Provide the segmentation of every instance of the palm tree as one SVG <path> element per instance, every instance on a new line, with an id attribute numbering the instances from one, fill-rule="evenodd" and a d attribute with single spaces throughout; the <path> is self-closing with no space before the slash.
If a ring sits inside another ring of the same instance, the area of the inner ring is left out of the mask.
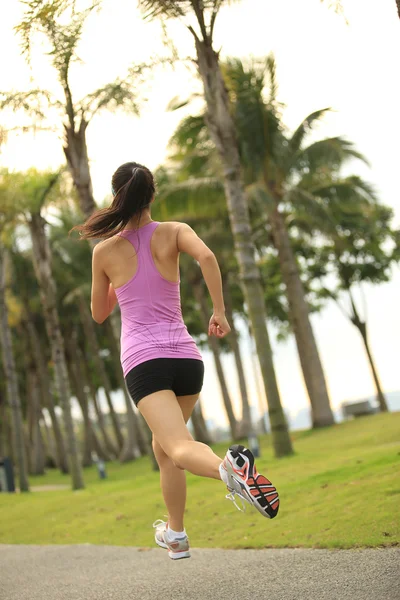
<path id="1" fill-rule="evenodd" d="M 50 387 L 50 378 L 48 370 L 48 358 L 44 349 L 47 343 L 44 323 L 42 317 L 42 308 L 36 280 L 31 259 L 20 252 L 14 252 L 10 254 L 18 285 L 15 291 L 22 300 L 24 308 L 23 315 L 23 323 L 29 344 L 28 354 L 31 356 L 38 375 L 42 408 L 47 408 L 52 424 L 52 432 L 55 442 L 50 444 L 54 451 L 54 462 L 62 473 L 68 473 L 68 463 L 65 449 L 65 445 L 58 418 L 55 411 L 55 402 Z"/>
<path id="2" fill-rule="evenodd" d="M 321 285 L 322 296 L 334 300 L 345 317 L 356 327 L 362 338 L 375 386 L 378 404 L 381 411 L 387 411 L 388 408 L 369 340 L 366 311 L 366 303 L 362 286 L 364 282 L 376 284 L 389 281 L 391 276 L 391 268 L 394 262 L 398 262 L 400 258 L 399 231 L 394 230 L 391 225 L 393 214 L 392 209 L 378 203 L 374 189 L 364 186 L 364 196 L 359 195 L 356 203 L 352 197 L 350 203 L 340 187 L 331 186 L 331 213 L 335 227 L 333 231 L 326 235 L 325 243 L 314 249 L 309 261 L 310 276 Z M 364 301 L 364 317 L 357 305 L 355 291 L 358 286 Z M 343 296 L 347 296 L 349 309 L 342 302 Z M 309 241 L 304 240 L 305 247 Z"/>
<path id="3" fill-rule="evenodd" d="M 51 268 L 51 250 L 45 232 L 45 220 L 39 212 L 30 214 L 29 227 L 32 241 L 33 261 L 41 292 L 47 331 L 50 342 L 55 372 L 55 377 L 58 396 L 62 406 L 66 431 L 67 453 L 72 480 L 72 489 L 82 489 L 84 485 L 75 435 L 70 403 L 71 396 L 64 344 L 56 302 L 56 289 Z"/>
<path id="4" fill-rule="evenodd" d="M 54 368 L 55 380 L 58 398 L 62 407 L 66 433 L 67 453 L 73 489 L 80 489 L 84 487 L 70 406 L 70 390 L 64 346 L 57 305 L 56 286 L 52 270 L 52 261 L 50 245 L 45 232 L 46 222 L 41 213 L 44 204 L 55 191 L 61 192 L 56 187 L 59 181 L 60 173 L 48 173 L 40 174 L 33 170 L 24 174 L 9 174 L 7 178 L 8 183 L 6 203 L 25 217 L 28 225 L 32 244 L 32 257 L 35 273 L 38 281 L 44 313 L 46 327 Z"/>
<path id="5" fill-rule="evenodd" d="M 0 332 L 3 361 L 3 365 L 7 387 L 7 395 L 11 413 L 12 423 L 14 453 L 17 461 L 18 469 L 19 485 L 21 492 L 25 492 L 29 491 L 29 487 L 24 440 L 23 421 L 19 391 L 18 378 L 14 357 L 11 331 L 8 322 L 8 311 L 5 294 L 6 288 L 7 251 L 0 241 Z"/>
<path id="6" fill-rule="evenodd" d="M 26 326 L 32 357 L 35 362 L 39 378 L 39 382 L 43 407 L 47 409 L 52 423 L 52 432 L 54 437 L 55 457 L 55 463 L 62 473 L 68 473 L 68 464 L 63 436 L 55 409 L 55 405 L 53 396 L 50 390 L 50 381 L 47 366 L 45 362 L 44 354 L 42 344 L 33 317 L 29 309 L 29 303 L 24 303 L 27 310 L 26 319 Z"/>
<path id="7" fill-rule="evenodd" d="M 300 125 L 292 136 L 285 135 L 279 115 L 279 106 L 276 101 L 276 66 L 273 58 L 269 57 L 265 62 L 253 63 L 247 70 L 239 59 L 228 60 L 225 66 L 226 79 L 238 133 L 239 145 L 244 166 L 245 178 L 251 186 L 250 193 L 264 198 L 273 241 L 278 253 L 281 269 L 289 304 L 292 328 L 296 341 L 303 372 L 312 407 L 312 419 L 314 427 L 329 425 L 333 423 L 333 417 L 321 362 L 309 317 L 309 309 L 296 260 L 291 245 L 283 212 L 284 207 L 288 213 L 292 208 L 294 202 L 302 199 L 299 189 L 298 174 L 301 169 L 305 170 L 304 162 L 315 149 L 309 148 L 303 149 L 302 145 L 305 137 L 314 122 L 323 115 L 325 111 L 319 111 L 311 115 Z M 263 95 L 268 75 L 270 94 L 266 100 Z"/>
<path id="8" fill-rule="evenodd" d="M 43 34 L 51 46 L 48 54 L 51 58 L 51 62 L 63 91 L 63 98 L 54 97 L 49 91 L 34 89 L 29 91 L 4 94 L 0 107 L 10 107 L 17 111 L 22 110 L 35 120 L 46 126 L 46 115 L 55 110 L 59 113 L 63 132 L 63 148 L 66 159 L 77 193 L 82 212 L 87 218 L 96 208 L 93 194 L 86 138 L 87 128 L 94 117 L 102 110 L 121 108 L 138 115 L 137 86 L 142 77 L 143 65 L 132 67 L 126 76 L 115 80 L 90 93 L 82 99 L 77 100 L 70 85 L 70 70 L 73 63 L 79 60 L 77 49 L 86 21 L 98 4 L 95 0 L 86 10 L 79 11 L 75 9 L 74 3 L 49 0 L 29 0 L 25 3 L 25 11 L 22 21 L 15 29 L 22 39 L 22 50 L 29 63 L 31 58 L 32 40 L 35 33 Z"/>
<path id="9" fill-rule="evenodd" d="M 240 270 L 240 275 L 248 308 L 249 316 L 253 326 L 264 383 L 268 398 L 273 444 L 276 456 L 284 456 L 293 452 L 285 416 L 282 407 L 272 357 L 259 271 L 255 259 L 255 250 L 251 235 L 251 227 L 248 207 L 243 188 L 240 158 L 234 122 L 231 115 L 228 96 L 223 77 L 218 54 L 213 47 L 213 37 L 216 18 L 224 0 L 140 0 L 140 5 L 148 17 L 173 18 L 184 18 L 189 15 L 195 17 L 198 27 L 197 33 L 191 25 L 187 26 L 194 38 L 196 50 L 198 70 L 203 84 L 207 110 L 206 120 L 210 135 L 216 147 L 222 164 L 224 184 L 232 232 L 235 242 L 235 249 Z"/>

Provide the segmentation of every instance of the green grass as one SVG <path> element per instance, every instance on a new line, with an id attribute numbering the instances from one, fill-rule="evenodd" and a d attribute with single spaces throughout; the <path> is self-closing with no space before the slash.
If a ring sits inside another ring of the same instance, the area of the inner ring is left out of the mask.
<path id="1" fill-rule="evenodd" d="M 280 492 L 281 506 L 279 516 L 271 522 L 249 507 L 245 514 L 240 513 L 225 499 L 223 486 L 218 482 L 188 475 L 188 495 L 186 525 L 193 546 L 231 548 L 297 547 L 340 548 L 397 545 L 400 541 L 400 413 L 366 417 L 324 430 L 293 433 L 296 456 L 278 460 L 273 458 L 269 436 L 262 438 L 262 458 L 257 461 L 258 470 L 271 478 Z M 141 459 L 132 464 L 122 465 L 115 463 L 108 465 L 108 480 L 100 481 L 94 468 L 85 469 L 86 490 L 75 492 L 69 490 L 21 494 L 0 494 L 0 543 L 61 544 L 84 543 L 141 546 L 153 546 L 152 522 L 165 514 L 157 473 L 151 472 L 148 459 Z M 31 486 L 69 483 L 69 478 L 56 472 L 30 479 Z M 226 444 L 217 444 L 214 449 L 221 457 L 224 453 Z"/>

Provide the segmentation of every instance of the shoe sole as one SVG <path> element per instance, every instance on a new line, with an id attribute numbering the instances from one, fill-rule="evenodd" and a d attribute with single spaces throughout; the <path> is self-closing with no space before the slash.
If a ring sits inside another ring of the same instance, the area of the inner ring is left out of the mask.
<path id="1" fill-rule="evenodd" d="M 191 555 L 189 551 L 176 552 L 168 551 L 169 558 L 170 558 L 173 560 L 177 560 L 191 557 Z"/>
<path id="2" fill-rule="evenodd" d="M 243 491 L 243 497 L 250 503 L 265 517 L 272 519 L 277 516 L 279 509 L 279 498 L 276 489 L 266 477 L 257 473 L 255 466 L 254 456 L 250 450 L 241 445 L 234 445 L 229 448 L 230 453 L 240 467 L 244 466 L 247 458 L 248 464 L 248 469 L 246 483 L 238 476 L 229 460 L 227 461 L 231 472 L 230 474 L 239 485 Z M 240 465 L 240 458 L 242 462 Z"/>

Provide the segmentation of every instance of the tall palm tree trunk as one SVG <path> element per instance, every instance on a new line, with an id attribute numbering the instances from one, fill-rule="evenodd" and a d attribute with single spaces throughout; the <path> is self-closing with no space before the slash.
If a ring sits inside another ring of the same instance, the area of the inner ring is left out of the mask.
<path id="1" fill-rule="evenodd" d="M 319 427 L 332 425 L 334 420 L 324 374 L 309 316 L 309 309 L 299 271 L 282 214 L 276 206 L 270 217 L 270 221 L 274 243 L 277 250 L 283 279 L 286 289 L 289 306 L 289 316 L 295 337 L 300 361 L 311 404 L 312 414 L 312 427 Z"/>
<path id="2" fill-rule="evenodd" d="M 211 437 L 205 422 L 201 406 L 200 401 L 198 401 L 195 406 L 192 413 L 191 418 L 196 440 L 208 445 L 212 443 Z"/>
<path id="3" fill-rule="evenodd" d="M 160 469 L 154 454 L 152 445 L 150 440 L 152 435 L 149 427 L 144 419 L 140 417 L 140 414 L 136 414 L 133 408 L 131 398 L 127 388 L 121 365 L 119 360 L 115 360 L 117 376 L 120 384 L 121 390 L 123 391 L 127 410 L 128 428 L 128 433 L 124 447 L 119 458 L 122 463 L 135 458 L 137 448 L 142 455 L 147 455 L 150 457 L 154 471 Z M 108 318 L 105 324 L 111 346 L 111 350 L 114 357 L 120 356 L 120 347 L 116 337 L 115 324 Z"/>
<path id="4" fill-rule="evenodd" d="M 241 167 L 234 123 L 230 112 L 229 101 L 222 74 L 218 56 L 212 46 L 211 35 L 201 41 L 196 35 L 195 40 L 199 73 L 203 83 L 207 108 L 207 123 L 211 137 L 218 151 L 223 167 L 224 185 L 236 254 L 240 270 L 240 276 L 250 319 L 255 339 L 268 401 L 274 451 L 276 456 L 285 456 L 293 453 L 291 440 L 282 406 L 273 363 L 271 347 L 266 322 L 265 306 L 259 271 L 255 259 L 255 250 L 251 235 L 250 217 L 241 179 Z"/>
<path id="5" fill-rule="evenodd" d="M 136 440 L 137 423 L 137 419 L 132 406 L 132 401 L 127 390 L 125 381 L 120 363 L 116 358 L 120 356 L 120 350 L 111 321 L 108 318 L 105 322 L 105 327 L 107 334 L 108 340 L 111 346 L 111 352 L 113 356 L 117 376 L 120 387 L 124 395 L 124 398 L 127 411 L 127 434 L 125 438 L 125 442 L 119 457 L 121 462 L 127 462 L 135 459 L 138 447 Z"/>
<path id="6" fill-rule="evenodd" d="M 88 388 L 89 392 L 88 395 L 91 399 L 97 418 L 97 422 L 104 444 L 105 453 L 109 456 L 108 461 L 111 457 L 115 457 L 119 454 L 113 442 L 108 434 L 103 413 L 97 399 L 96 391 L 88 366 L 88 357 L 82 353 L 80 348 L 78 348 L 77 356 L 82 372 L 84 385 Z"/>
<path id="7" fill-rule="evenodd" d="M 238 333 L 235 327 L 232 303 L 232 299 L 227 279 L 225 277 L 223 281 L 226 315 L 231 327 L 231 333 L 228 338 L 234 357 L 237 371 L 242 402 L 242 417 L 238 434 L 239 437 L 247 437 L 254 432 L 246 382 L 238 337 Z"/>
<path id="8" fill-rule="evenodd" d="M 124 445 L 124 438 L 122 433 L 121 426 L 112 401 L 111 394 L 111 385 L 105 365 L 100 354 L 100 348 L 92 319 L 85 299 L 83 295 L 79 293 L 79 304 L 80 312 L 87 343 L 93 357 L 97 373 L 102 383 L 109 409 L 109 413 L 120 453 Z"/>
<path id="9" fill-rule="evenodd" d="M 261 433 L 265 434 L 269 432 L 268 431 L 266 426 L 265 419 L 266 403 L 263 391 L 260 384 L 259 371 L 258 357 L 255 349 L 251 354 L 250 359 L 251 359 L 253 375 L 255 384 L 258 401 L 259 412 L 261 416 L 259 425 Z M 254 340 L 251 335 L 251 343 L 254 344 Z"/>
<path id="10" fill-rule="evenodd" d="M 42 399 L 44 405 L 47 409 L 52 423 L 52 432 L 54 437 L 55 447 L 55 461 L 57 466 L 63 474 L 68 473 L 68 462 L 66 454 L 65 445 L 59 422 L 55 410 L 54 399 L 50 391 L 50 381 L 47 367 L 40 338 L 29 309 L 26 316 L 26 324 L 32 357 L 37 369 Z"/>
<path id="11" fill-rule="evenodd" d="M 4 457 L 7 456 L 7 445 L 6 441 L 7 437 L 7 419 L 5 398 L 4 398 L 0 389 L 0 457 Z"/>
<path id="12" fill-rule="evenodd" d="M 93 195 L 93 191 L 88 156 L 86 138 L 86 132 L 88 123 L 82 117 L 78 131 L 72 124 L 65 126 L 65 139 L 64 152 L 67 162 L 77 193 L 81 210 L 87 219 L 92 214 L 96 207 Z"/>
<path id="13" fill-rule="evenodd" d="M 83 418 L 83 437 L 82 460 L 82 467 L 88 467 L 92 465 L 92 429 L 89 416 L 89 411 L 87 399 L 82 385 L 82 381 L 79 376 L 78 366 L 76 359 L 76 355 L 71 353 L 70 348 L 68 348 L 69 359 L 68 364 L 69 368 L 70 380 L 72 384 L 72 390 L 80 406 Z"/>
<path id="14" fill-rule="evenodd" d="M 223 401 L 231 432 L 232 439 L 237 441 L 238 425 L 234 415 L 232 405 L 220 357 L 220 351 L 217 339 L 213 336 L 209 336 L 208 341 L 213 355 L 218 378 L 220 384 Z M 198 281 L 193 281 L 193 292 L 200 309 L 200 315 L 206 332 L 208 328 L 209 312 L 202 282 Z"/>
<path id="15" fill-rule="evenodd" d="M 47 423 L 45 414 L 42 408 L 41 413 L 41 422 L 43 425 L 44 436 L 45 450 L 45 467 L 50 468 L 57 468 L 56 450 L 54 438 Z"/>
<path id="16" fill-rule="evenodd" d="M 39 395 L 39 386 L 37 373 L 33 370 L 28 371 L 28 391 L 31 410 L 32 424 L 31 451 L 31 473 L 34 475 L 43 475 L 45 471 L 45 457 L 44 444 L 40 426 L 41 410 Z"/>
<path id="17" fill-rule="evenodd" d="M 349 288 L 349 291 L 353 313 L 351 319 L 352 323 L 359 331 L 363 341 L 366 351 L 371 371 L 375 384 L 378 404 L 381 412 L 388 412 L 388 405 L 384 394 L 382 388 L 380 380 L 375 363 L 369 343 L 368 337 L 367 326 L 366 322 L 362 320 L 358 312 Z"/>
<path id="18" fill-rule="evenodd" d="M 90 396 L 89 387 L 85 383 L 85 378 L 81 363 L 79 359 L 80 353 L 76 352 L 76 359 L 74 362 L 76 373 L 76 386 L 79 391 L 77 394 L 77 398 L 80 405 L 84 421 L 85 443 L 83 455 L 83 466 L 89 466 L 92 462 L 92 451 L 94 451 L 100 459 L 107 461 L 111 460 L 108 452 L 101 444 L 96 432 L 94 424 L 90 416 Z"/>
<path id="19" fill-rule="evenodd" d="M 63 411 L 65 425 L 67 448 L 67 453 L 71 476 L 73 489 L 83 489 L 84 485 L 79 457 L 72 416 L 70 402 L 71 397 L 64 346 L 56 300 L 56 287 L 52 272 L 50 246 L 45 234 L 45 221 L 39 213 L 33 213 L 29 222 L 29 226 L 32 242 L 34 269 L 38 280 L 45 318 L 47 332 L 50 344 L 54 366 L 57 391 Z"/>
<path id="20" fill-rule="evenodd" d="M 6 285 L 6 264 L 7 254 L 5 249 L 0 246 L 0 332 L 2 352 L 2 358 L 6 384 L 8 401 L 11 411 L 13 442 L 14 455 L 17 462 L 19 485 L 21 492 L 29 491 L 26 456 L 24 443 L 23 420 L 19 393 L 18 376 L 13 352 L 11 331 L 8 322 L 8 310 L 5 297 Z"/>

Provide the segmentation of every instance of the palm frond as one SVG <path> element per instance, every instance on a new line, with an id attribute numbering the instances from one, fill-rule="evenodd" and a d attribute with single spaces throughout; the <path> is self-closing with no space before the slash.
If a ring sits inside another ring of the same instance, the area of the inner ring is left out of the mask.
<path id="1" fill-rule="evenodd" d="M 191 3 L 190 0 L 139 0 L 139 7 L 143 12 L 145 19 L 152 19 L 161 17 L 174 18 L 178 18 L 184 16 L 191 7 Z"/>
<path id="2" fill-rule="evenodd" d="M 324 231 L 334 231 L 335 224 L 325 203 L 317 193 L 313 193 L 307 190 L 300 188 L 294 188 L 285 195 L 283 202 L 294 208 L 288 211 L 287 222 L 293 226 L 302 222 L 307 227 L 310 232 L 315 230 Z"/>
<path id="3" fill-rule="evenodd" d="M 226 213 L 226 205 L 223 184 L 220 180 L 209 177 L 204 178 L 190 179 L 183 182 L 166 182 L 159 186 L 159 197 L 155 204 L 153 211 L 155 215 L 160 214 L 163 219 L 184 220 L 191 217 L 211 219 Z"/>
<path id="4" fill-rule="evenodd" d="M 302 122 L 295 131 L 289 141 L 288 148 L 288 152 L 289 158 L 296 154 L 302 146 L 304 140 L 308 133 L 312 130 L 313 126 L 323 118 L 331 109 L 329 108 L 325 108 L 316 111 L 308 115 Z"/>
<path id="5" fill-rule="evenodd" d="M 58 107 L 59 103 L 54 99 L 50 92 L 38 89 L 34 89 L 26 92 L 0 92 L 0 111 L 9 108 L 15 112 L 19 111 L 23 111 L 29 116 L 43 121 L 48 115 L 49 109 L 54 106 Z"/>
<path id="6" fill-rule="evenodd" d="M 368 164 L 367 159 L 359 152 L 355 148 L 353 143 L 340 136 L 320 140 L 313 143 L 307 147 L 299 150 L 294 154 L 289 166 L 290 171 L 307 175 L 322 172 L 330 172 L 337 171 L 347 162 L 352 159 L 356 159 Z"/>
<path id="7" fill-rule="evenodd" d="M 275 76 L 273 57 L 269 57 L 269 59 L 260 61 L 251 61 L 248 65 L 237 59 L 229 59 L 222 66 L 223 72 L 231 102 L 233 115 L 237 129 L 241 156 L 243 164 L 252 167 L 252 171 L 257 174 L 263 170 L 266 157 L 270 159 L 275 156 L 277 149 L 281 146 L 280 142 L 282 131 L 278 108 L 274 100 L 275 88 L 276 84 L 274 80 Z M 266 100 L 264 96 L 265 89 L 269 89 L 269 79 L 270 75 L 273 80 L 272 86 L 273 90 Z"/>
<path id="8" fill-rule="evenodd" d="M 185 16 L 189 13 L 196 10 L 207 11 L 211 11 L 211 16 L 216 15 L 224 4 L 232 4 L 235 0 L 202 0 L 201 2 L 197 2 L 194 0 L 139 0 L 139 6 L 143 12 L 146 19 L 147 18 L 152 19 L 164 16 L 168 18 L 176 18 Z"/>
<path id="9" fill-rule="evenodd" d="M 319 186 L 317 185 L 311 190 L 313 194 L 326 199 L 331 203 L 336 202 L 342 205 L 363 204 L 369 204 L 378 202 L 378 198 L 374 186 L 357 175 L 354 175 L 339 179 L 332 179 L 329 183 L 328 181 Z"/>
<path id="10" fill-rule="evenodd" d="M 275 202 L 268 190 L 263 182 L 256 182 L 246 186 L 245 191 L 246 197 L 251 211 L 257 214 L 264 215 L 266 219 L 272 210 L 273 211 L 276 206 Z"/>
<path id="11" fill-rule="evenodd" d="M 124 78 L 119 78 L 112 82 L 107 84 L 96 90 L 85 97 L 80 104 L 79 108 L 81 109 L 87 120 L 90 120 L 95 114 L 103 109 L 108 109 L 113 111 L 117 109 L 122 109 L 132 114 L 139 115 L 140 105 L 136 91 L 137 87 L 133 87 L 131 80 Z"/>
<path id="12" fill-rule="evenodd" d="M 35 30 L 44 33 L 51 42 L 51 50 L 49 54 L 52 58 L 53 64 L 58 71 L 61 82 L 65 83 L 68 78 L 68 73 L 71 62 L 77 59 L 76 51 L 82 32 L 86 20 L 93 10 L 99 7 L 101 0 L 91 0 L 87 8 L 78 12 L 75 8 L 75 0 L 24 0 L 23 3 L 26 7 L 23 19 L 15 28 L 22 38 L 22 49 L 29 62 L 31 50 L 31 38 Z M 68 24 L 63 24 L 60 17 L 64 16 L 68 11 Z"/>

